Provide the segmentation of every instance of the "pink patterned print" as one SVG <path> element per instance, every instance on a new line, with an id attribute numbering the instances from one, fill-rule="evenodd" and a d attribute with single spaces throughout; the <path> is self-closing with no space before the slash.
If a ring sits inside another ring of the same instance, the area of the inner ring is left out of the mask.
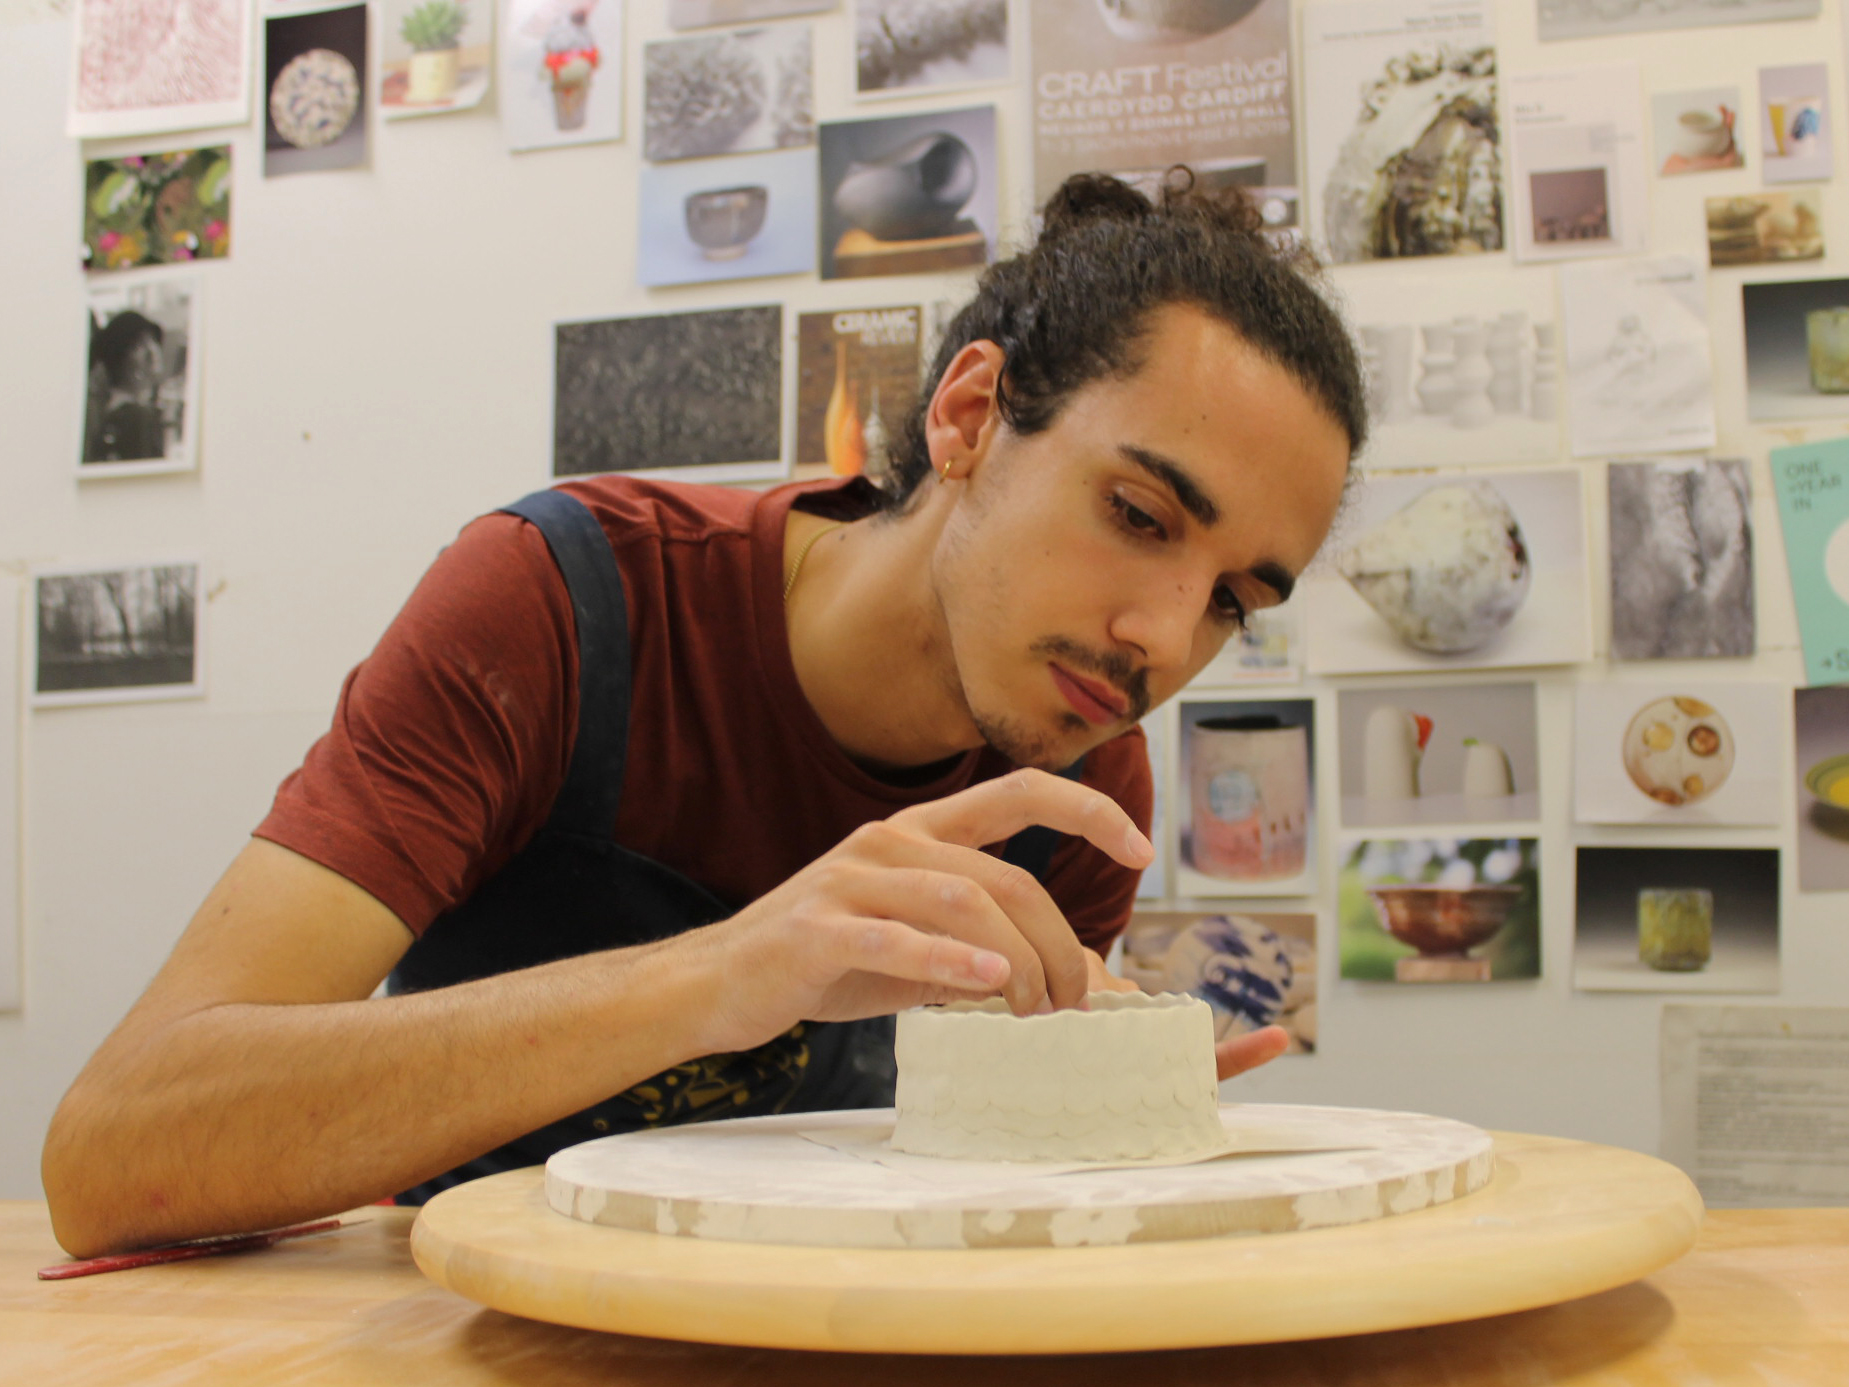
<path id="1" fill-rule="evenodd" d="M 236 99 L 245 58 L 244 13 L 247 0 L 81 0 L 77 110 L 84 112 L 179 106 Z"/>

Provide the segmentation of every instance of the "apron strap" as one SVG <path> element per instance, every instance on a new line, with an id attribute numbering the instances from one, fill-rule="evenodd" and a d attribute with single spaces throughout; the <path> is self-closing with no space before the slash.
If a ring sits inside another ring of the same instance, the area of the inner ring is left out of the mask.
<path id="1" fill-rule="evenodd" d="M 567 585 L 575 618 L 579 667 L 577 728 L 566 777 L 552 807 L 546 828 L 600 840 L 611 839 L 624 782 L 631 690 L 630 647 L 624 586 L 608 536 L 585 504 L 567 492 L 541 490 L 501 509 L 538 527 Z"/>

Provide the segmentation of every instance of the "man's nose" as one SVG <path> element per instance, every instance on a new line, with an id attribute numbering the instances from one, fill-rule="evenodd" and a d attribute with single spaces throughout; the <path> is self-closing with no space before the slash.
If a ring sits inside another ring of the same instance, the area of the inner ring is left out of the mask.
<path id="1" fill-rule="evenodd" d="M 1113 623 L 1111 633 L 1116 640 L 1140 650 L 1145 666 L 1156 669 L 1181 667 L 1190 659 L 1204 598 L 1190 584 L 1170 582 L 1152 585 L 1123 604 Z"/>

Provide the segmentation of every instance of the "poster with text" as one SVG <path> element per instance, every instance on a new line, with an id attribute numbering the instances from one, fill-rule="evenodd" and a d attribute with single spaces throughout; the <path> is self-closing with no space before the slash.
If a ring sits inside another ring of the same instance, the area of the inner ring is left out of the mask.
<path id="1" fill-rule="evenodd" d="M 1565 330 L 1569 433 L 1574 457 L 1697 450 L 1712 446 L 1716 438 L 1712 358 L 1704 272 L 1686 256 L 1565 265 L 1560 273 Z"/>
<path id="2" fill-rule="evenodd" d="M 249 30 L 251 7 L 245 0 L 192 0 L 188 4 L 157 5 L 141 0 L 79 0 L 62 10 L 73 19 L 71 95 L 66 134 L 86 139 L 243 124 L 250 118 Z"/>
<path id="3" fill-rule="evenodd" d="M 1812 684 L 1849 683 L 1849 439 L 1839 439 L 1772 450 L 1770 460 L 1808 680 Z"/>
<path id="4" fill-rule="evenodd" d="M 798 318 L 796 464 L 824 464 L 836 475 L 885 476 L 889 450 L 917 396 L 922 315 L 919 305 L 800 314 Z"/>
<path id="5" fill-rule="evenodd" d="M 1071 173 L 1107 172 L 1145 182 L 1177 163 L 1190 166 L 1205 184 L 1232 183 L 1252 188 L 1270 225 L 1296 225 L 1298 193 L 1292 119 L 1292 76 L 1289 0 L 1259 0 L 1255 3 L 1126 5 L 1102 0 L 1031 0 L 1035 203 L 1040 205 Z"/>
<path id="6" fill-rule="evenodd" d="M 1494 15 L 1487 0 L 1343 0 L 1310 6 L 1303 12 L 1306 179 L 1314 236 L 1335 263 L 1487 252 L 1504 248 Z"/>
<path id="7" fill-rule="evenodd" d="M 1518 260 L 1558 260 L 1642 253 L 1646 246 L 1648 184 L 1641 85 L 1635 63 L 1513 75 L 1505 80 L 1510 117 L 1512 161 L 1509 239 Z"/>
<path id="8" fill-rule="evenodd" d="M 813 145 L 815 137 L 810 25 L 759 28 L 644 44 L 644 156 L 653 162 Z"/>
<path id="9" fill-rule="evenodd" d="M 508 148 L 517 151 L 621 139 L 623 132 L 624 80 L 623 44 L 624 0 L 499 0 L 498 97 L 503 132 Z"/>

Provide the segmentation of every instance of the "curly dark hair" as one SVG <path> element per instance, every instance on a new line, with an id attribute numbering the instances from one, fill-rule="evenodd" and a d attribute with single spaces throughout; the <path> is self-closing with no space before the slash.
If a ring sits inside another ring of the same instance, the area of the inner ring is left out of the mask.
<path id="1" fill-rule="evenodd" d="M 1003 348 L 1005 364 L 997 402 L 1002 420 L 1016 433 L 1030 435 L 1050 427 L 1073 394 L 1096 379 L 1134 375 L 1152 311 L 1170 304 L 1192 304 L 1221 321 L 1300 382 L 1347 434 L 1352 459 L 1366 442 L 1366 396 L 1357 354 L 1341 318 L 1316 287 L 1321 269 L 1308 250 L 1283 245 L 1265 232 L 1258 208 L 1243 187 L 1198 187 L 1192 171 L 1180 166 L 1165 174 L 1156 200 L 1108 174 L 1079 174 L 1068 179 L 1045 204 L 1042 231 L 1032 248 L 988 268 L 973 299 L 950 321 L 926 382 L 892 446 L 885 496 L 890 506 L 902 506 L 931 471 L 924 423 L 932 393 L 954 357 L 970 342 L 988 340 Z"/>

